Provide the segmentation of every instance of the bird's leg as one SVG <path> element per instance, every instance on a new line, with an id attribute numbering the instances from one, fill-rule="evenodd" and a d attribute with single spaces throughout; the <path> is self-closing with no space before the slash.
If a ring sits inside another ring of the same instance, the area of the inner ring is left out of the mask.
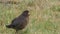
<path id="1" fill-rule="evenodd" d="M 19 31 L 20 30 L 16 30 L 15 34 L 22 34 L 21 30 Z"/>
<path id="2" fill-rule="evenodd" d="M 16 30 L 15 34 L 18 34 L 18 30 Z"/>

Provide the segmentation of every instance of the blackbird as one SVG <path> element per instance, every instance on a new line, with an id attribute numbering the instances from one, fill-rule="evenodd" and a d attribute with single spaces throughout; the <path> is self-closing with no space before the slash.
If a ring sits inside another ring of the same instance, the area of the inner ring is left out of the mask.
<path id="1" fill-rule="evenodd" d="M 16 30 L 16 31 L 24 29 L 27 25 L 29 20 L 29 11 L 27 10 L 25 10 L 21 15 L 12 20 L 11 24 L 5 26 L 8 28 L 11 28 Z"/>

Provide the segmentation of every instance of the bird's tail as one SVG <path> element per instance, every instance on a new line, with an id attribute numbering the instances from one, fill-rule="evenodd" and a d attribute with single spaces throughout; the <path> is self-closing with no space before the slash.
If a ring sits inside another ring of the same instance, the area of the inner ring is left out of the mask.
<path id="1" fill-rule="evenodd" d="M 7 28 L 11 28 L 11 25 L 6 25 Z"/>

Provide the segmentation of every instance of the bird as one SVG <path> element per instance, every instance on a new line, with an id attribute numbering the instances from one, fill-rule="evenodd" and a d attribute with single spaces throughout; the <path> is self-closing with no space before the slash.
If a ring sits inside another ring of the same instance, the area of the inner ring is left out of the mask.
<path id="1" fill-rule="evenodd" d="M 23 30 L 27 25 L 29 21 L 29 11 L 27 10 L 25 10 L 22 14 L 12 20 L 11 24 L 5 26 L 8 28 L 11 28 L 16 30 L 16 32 L 20 30 Z"/>

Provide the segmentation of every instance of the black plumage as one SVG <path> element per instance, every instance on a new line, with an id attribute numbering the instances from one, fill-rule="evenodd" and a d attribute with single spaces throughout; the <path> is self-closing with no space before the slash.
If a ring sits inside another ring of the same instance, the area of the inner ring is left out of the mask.
<path id="1" fill-rule="evenodd" d="M 28 23 L 29 19 L 29 11 L 27 10 L 25 10 L 21 15 L 12 20 L 12 23 L 10 25 L 6 25 L 7 28 L 11 28 L 16 30 L 16 31 L 24 29 Z"/>

